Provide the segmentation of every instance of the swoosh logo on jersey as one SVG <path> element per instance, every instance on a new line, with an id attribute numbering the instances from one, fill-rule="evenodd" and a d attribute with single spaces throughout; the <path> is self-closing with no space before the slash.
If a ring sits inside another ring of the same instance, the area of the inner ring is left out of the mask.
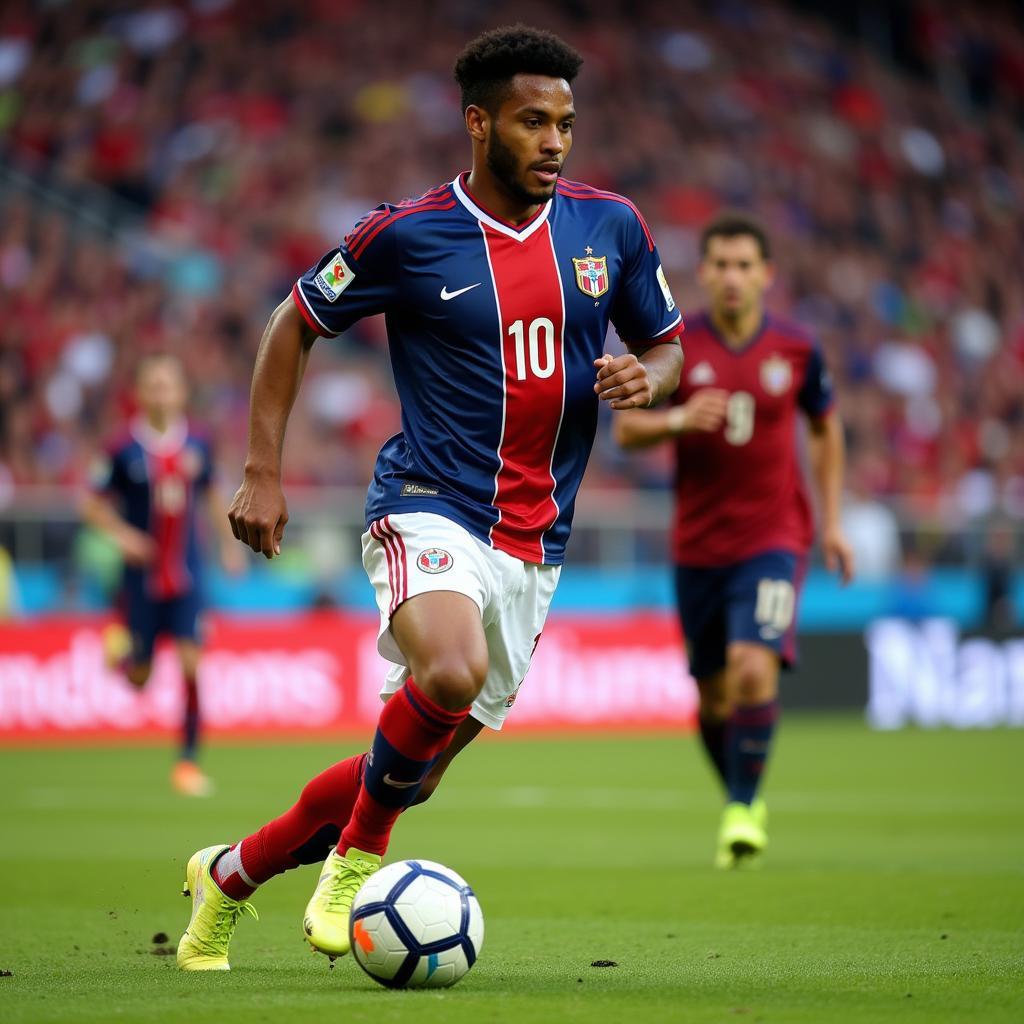
<path id="1" fill-rule="evenodd" d="M 450 293 L 444 285 L 440 293 L 440 298 L 444 301 L 448 301 L 457 297 L 479 286 L 483 282 L 478 282 Z"/>
<path id="2" fill-rule="evenodd" d="M 401 789 L 409 788 L 413 786 L 419 785 L 421 780 L 403 781 L 394 780 L 390 775 L 390 773 L 386 773 L 383 777 L 383 782 L 390 787 Z"/>

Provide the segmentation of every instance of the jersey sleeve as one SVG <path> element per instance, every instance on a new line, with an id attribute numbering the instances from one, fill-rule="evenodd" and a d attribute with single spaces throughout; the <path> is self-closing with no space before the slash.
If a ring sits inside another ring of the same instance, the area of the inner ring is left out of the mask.
<path id="1" fill-rule="evenodd" d="M 207 491 L 216 480 L 216 471 L 211 443 L 204 439 L 196 442 L 200 459 L 200 469 L 195 480 L 195 485 L 198 491 Z"/>
<path id="2" fill-rule="evenodd" d="M 346 330 L 360 319 L 384 312 L 393 304 L 397 291 L 398 265 L 394 208 L 384 204 L 361 219 L 337 249 L 330 250 L 294 284 L 292 298 L 310 329 L 321 336 L 334 337 Z"/>
<path id="3" fill-rule="evenodd" d="M 834 403 L 834 389 L 831 376 L 824 361 L 823 353 L 816 344 L 812 349 L 808 358 L 803 383 L 798 394 L 798 405 L 811 419 L 820 419 L 830 411 Z"/>
<path id="4" fill-rule="evenodd" d="M 623 281 L 617 292 L 611 314 L 611 320 L 624 343 L 632 347 L 641 347 L 652 342 L 673 339 L 682 331 L 682 319 L 671 293 L 653 237 L 639 213 L 631 208 L 627 213 L 624 237 Z"/>
<path id="5" fill-rule="evenodd" d="M 90 490 L 94 493 L 115 498 L 122 497 L 125 493 L 128 481 L 122 450 L 116 449 L 109 449 L 98 456 L 89 467 L 88 481 Z"/>

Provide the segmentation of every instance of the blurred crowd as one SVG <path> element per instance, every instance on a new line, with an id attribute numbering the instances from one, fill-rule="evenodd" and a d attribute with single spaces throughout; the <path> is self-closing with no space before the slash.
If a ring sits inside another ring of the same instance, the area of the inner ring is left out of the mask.
<path id="1" fill-rule="evenodd" d="M 465 167 L 469 152 L 450 66 L 461 45 L 482 28 L 520 20 L 556 30 L 581 50 L 586 62 L 575 90 L 579 119 L 569 175 L 631 196 L 652 224 L 677 301 L 685 310 L 701 303 L 694 279 L 700 226 L 723 205 L 753 209 L 770 227 L 780 273 L 769 306 L 806 323 L 820 337 L 836 380 L 850 444 L 850 489 L 854 502 L 890 498 L 907 515 L 948 528 L 991 516 L 1024 518 L 1024 33 L 1010 6 L 925 2 L 889 5 L 898 13 L 870 34 L 852 35 L 811 7 L 749 0 L 581 0 L 479 4 L 470 0 L 198 0 L 128 4 L 102 0 L 7 0 L 0 9 L 0 162 L 60 195 L 91 182 L 118 196 L 128 229 L 109 235 L 17 186 L 10 175 L 0 181 L 0 500 L 20 483 L 76 483 L 86 471 L 90 454 L 131 412 L 131 370 L 139 352 L 169 348 L 181 354 L 195 383 L 195 418 L 209 426 L 232 484 L 242 464 L 249 375 L 262 327 L 295 278 L 374 204 L 420 194 Z M 285 467 L 292 482 L 365 484 L 381 439 L 399 428 L 381 323 L 371 320 L 317 351 L 291 430 Z M 589 481 L 611 486 L 659 481 L 670 471 L 665 455 L 624 459 L 603 433 Z"/>

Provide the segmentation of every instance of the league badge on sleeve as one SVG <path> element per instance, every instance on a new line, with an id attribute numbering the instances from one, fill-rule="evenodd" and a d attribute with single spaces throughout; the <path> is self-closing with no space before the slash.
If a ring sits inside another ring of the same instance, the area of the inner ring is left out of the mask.
<path id="1" fill-rule="evenodd" d="M 317 287 L 326 299 L 330 302 L 335 302 L 354 279 L 354 273 L 347 264 L 340 251 L 330 258 L 314 279 Z"/>
<path id="2" fill-rule="evenodd" d="M 782 395 L 791 387 L 792 373 L 791 364 L 784 358 L 778 355 L 773 355 L 761 363 L 760 372 L 761 383 L 767 393 L 775 396 Z"/>
<path id="3" fill-rule="evenodd" d="M 677 306 L 673 297 L 662 265 L 659 264 L 656 274 L 659 286 L 662 292 L 668 312 L 672 312 Z"/>
<path id="4" fill-rule="evenodd" d="M 609 275 L 607 265 L 607 257 L 593 257 L 591 248 L 587 246 L 587 256 L 580 258 L 573 257 L 577 287 L 586 295 L 597 298 L 606 293 L 609 287 Z"/>

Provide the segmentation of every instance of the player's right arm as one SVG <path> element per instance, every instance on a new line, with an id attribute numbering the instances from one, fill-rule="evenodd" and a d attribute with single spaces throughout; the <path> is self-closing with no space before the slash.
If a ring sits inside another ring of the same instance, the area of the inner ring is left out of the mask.
<path id="1" fill-rule="evenodd" d="M 713 432 L 720 429 L 725 419 L 729 392 L 715 388 L 702 388 L 693 394 L 686 403 L 662 410 L 636 410 L 619 412 L 613 419 L 613 433 L 618 444 L 627 450 L 652 446 L 690 432 Z"/>
<path id="2" fill-rule="evenodd" d="M 101 493 L 93 491 L 86 494 L 81 501 L 80 512 L 81 518 L 86 524 L 110 537 L 118 548 L 125 563 L 141 567 L 151 561 L 155 553 L 155 543 L 149 535 L 128 523 L 117 511 L 112 503 Z"/>
<path id="3" fill-rule="evenodd" d="M 285 525 L 288 520 L 287 506 L 281 483 L 281 458 L 287 422 L 304 374 L 310 349 L 317 336 L 307 324 L 293 300 L 289 298 L 280 304 L 270 317 L 258 350 L 251 387 L 248 444 L 243 480 L 228 509 L 228 519 L 235 537 L 269 559 L 279 553 Z"/>
<path id="4" fill-rule="evenodd" d="M 235 537 L 269 559 L 279 554 L 288 512 L 281 484 L 281 460 L 286 424 L 300 386 L 311 347 L 318 336 L 336 337 L 361 318 L 386 311 L 397 297 L 398 264 L 394 226 L 402 217 L 398 209 L 383 205 L 363 218 L 337 249 L 328 252 L 295 283 L 291 296 L 274 311 L 264 333 L 256 359 L 251 390 L 248 447 L 243 480 L 227 513 Z"/>

